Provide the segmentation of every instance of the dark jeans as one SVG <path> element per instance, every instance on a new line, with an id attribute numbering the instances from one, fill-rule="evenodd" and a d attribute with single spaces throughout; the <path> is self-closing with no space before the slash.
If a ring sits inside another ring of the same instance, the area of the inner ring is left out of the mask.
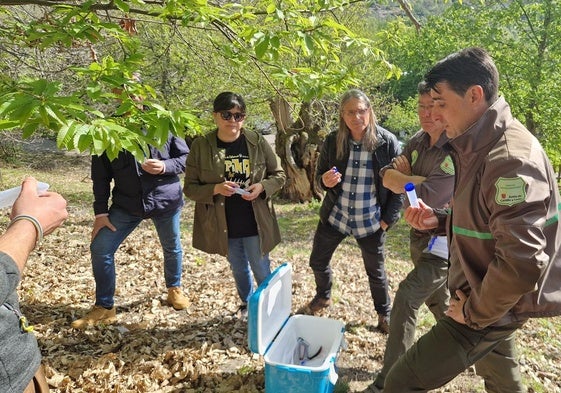
<path id="1" fill-rule="evenodd" d="M 374 308 L 378 314 L 386 316 L 390 314 L 391 308 L 391 302 L 388 290 L 388 286 L 384 262 L 384 245 L 386 236 L 385 231 L 380 229 L 375 233 L 366 237 L 356 239 L 362 253 L 363 260 L 369 283 L 372 298 L 374 302 Z M 315 232 L 312 250 L 309 264 L 314 273 L 316 285 L 316 295 L 320 297 L 327 298 L 331 298 L 331 290 L 333 282 L 332 271 L 330 264 L 331 259 L 337 247 L 347 236 L 341 233 L 328 224 L 324 224 L 320 221 Z"/>

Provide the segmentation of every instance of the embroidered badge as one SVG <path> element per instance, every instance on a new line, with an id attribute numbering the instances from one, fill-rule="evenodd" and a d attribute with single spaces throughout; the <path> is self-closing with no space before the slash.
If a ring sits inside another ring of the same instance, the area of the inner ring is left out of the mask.
<path id="1" fill-rule="evenodd" d="M 520 203 L 525 201 L 526 197 L 526 182 L 520 177 L 511 178 L 507 178 L 499 177 L 495 184 L 496 190 L 495 200 L 498 205 L 508 206 L 512 206 Z"/>
<path id="2" fill-rule="evenodd" d="M 418 151 L 417 150 L 413 150 L 411 153 L 411 161 L 410 166 L 413 167 L 416 162 L 419 155 Z"/>
<path id="3" fill-rule="evenodd" d="M 455 170 L 454 165 L 452 159 L 449 155 L 447 155 L 440 165 L 441 170 L 445 173 L 450 175 L 454 175 L 455 174 Z"/>

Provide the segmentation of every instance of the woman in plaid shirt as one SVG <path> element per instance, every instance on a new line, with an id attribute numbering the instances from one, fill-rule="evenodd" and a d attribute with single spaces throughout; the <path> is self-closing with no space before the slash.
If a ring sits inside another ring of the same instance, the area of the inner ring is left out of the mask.
<path id="1" fill-rule="evenodd" d="M 320 218 L 315 234 L 310 260 L 310 266 L 314 273 L 316 285 L 316 295 L 308 305 L 308 312 L 313 314 L 331 305 L 332 272 L 330 262 L 333 254 L 340 243 L 349 235 L 354 236 L 361 250 L 375 310 L 378 315 L 378 329 L 385 333 L 389 331 L 389 320 L 391 305 L 384 263 L 384 247 L 386 232 L 398 219 L 403 200 L 402 195 L 394 193 L 383 186 L 378 171 L 402 152 L 397 139 L 392 133 L 375 124 L 376 120 L 369 98 L 360 90 L 353 89 L 345 92 L 341 99 L 339 128 L 327 136 L 323 144 L 315 174 L 317 181 L 327 191 L 320 210 Z"/>

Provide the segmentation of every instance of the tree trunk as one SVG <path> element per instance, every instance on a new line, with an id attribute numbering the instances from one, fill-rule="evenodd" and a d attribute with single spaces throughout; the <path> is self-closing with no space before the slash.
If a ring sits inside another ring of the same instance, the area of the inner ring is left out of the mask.
<path id="1" fill-rule="evenodd" d="M 286 173 L 287 180 L 281 194 L 282 198 L 294 202 L 308 202 L 315 198 L 321 200 L 324 193 L 314 179 L 315 166 L 319 153 L 318 149 L 319 141 L 318 130 L 322 128 L 313 122 L 311 114 L 312 104 L 302 102 L 298 119 L 293 121 L 291 114 L 293 110 L 287 101 L 278 96 L 269 104 L 276 122 L 277 132 L 275 141 L 277 153 L 281 160 L 282 165 Z"/>

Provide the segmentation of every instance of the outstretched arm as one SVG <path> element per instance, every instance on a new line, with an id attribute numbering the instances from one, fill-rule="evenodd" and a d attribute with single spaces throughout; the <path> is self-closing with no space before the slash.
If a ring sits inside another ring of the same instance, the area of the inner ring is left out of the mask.
<path id="1" fill-rule="evenodd" d="M 22 189 L 20 195 L 14 204 L 10 216 L 11 222 L 4 234 L 0 236 L 0 251 L 10 256 L 15 262 L 21 273 L 23 270 L 26 262 L 29 255 L 34 248 L 41 236 L 49 234 L 62 224 L 68 216 L 66 208 L 67 202 L 60 194 L 53 192 L 44 192 L 38 195 L 37 190 L 37 182 L 35 178 L 31 177 L 27 177 L 22 184 Z"/>

